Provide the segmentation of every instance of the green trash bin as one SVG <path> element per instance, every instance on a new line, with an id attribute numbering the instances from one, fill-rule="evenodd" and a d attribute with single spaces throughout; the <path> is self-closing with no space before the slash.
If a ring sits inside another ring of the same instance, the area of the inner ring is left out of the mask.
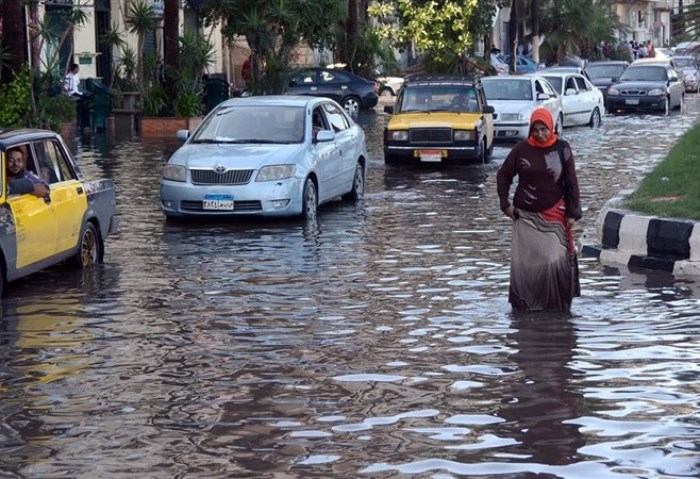
<path id="1" fill-rule="evenodd" d="M 229 83 L 224 78 L 214 77 L 210 77 L 206 79 L 204 86 L 205 89 L 204 96 L 207 113 L 216 107 L 221 102 L 229 98 Z"/>
<path id="2" fill-rule="evenodd" d="M 85 94 L 86 98 L 83 101 L 87 102 L 88 117 L 89 125 L 83 124 L 84 127 L 89 126 L 92 133 L 107 131 L 107 118 L 110 112 L 111 104 L 111 98 L 110 89 L 99 80 L 90 78 L 86 80 L 85 87 Z"/>

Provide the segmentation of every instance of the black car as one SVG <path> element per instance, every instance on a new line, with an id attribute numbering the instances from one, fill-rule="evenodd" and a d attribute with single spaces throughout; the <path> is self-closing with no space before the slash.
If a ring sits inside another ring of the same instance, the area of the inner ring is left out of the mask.
<path id="1" fill-rule="evenodd" d="M 681 110 L 683 104 L 685 89 L 682 78 L 670 64 L 652 63 L 631 64 L 616 81 L 608 88 L 607 95 L 608 110 L 612 113 L 623 111 L 658 110 L 668 116 L 670 109 L 677 107 Z"/>
<path id="2" fill-rule="evenodd" d="M 378 102 L 378 84 L 354 74 L 340 69 L 316 68 L 303 68 L 293 72 L 285 93 L 292 95 L 307 95 L 331 98 L 341 104 L 349 114 L 354 115 L 361 109 L 373 108 Z"/>
<path id="3" fill-rule="evenodd" d="M 625 61 L 596 61 L 588 64 L 585 70 L 594 86 L 598 87 L 602 91 L 606 107 L 607 109 L 607 89 L 613 82 L 615 80 L 620 77 L 625 70 L 629 66 L 629 62 Z"/>

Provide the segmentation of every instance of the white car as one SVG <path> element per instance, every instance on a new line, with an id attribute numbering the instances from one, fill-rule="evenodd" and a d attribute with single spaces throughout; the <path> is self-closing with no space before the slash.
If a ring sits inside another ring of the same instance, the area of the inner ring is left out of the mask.
<path id="1" fill-rule="evenodd" d="M 396 96 L 403 85 L 404 81 L 403 77 L 386 76 L 382 77 L 376 78 L 376 81 L 380 83 L 379 91 L 379 95 L 385 95 Z"/>
<path id="2" fill-rule="evenodd" d="M 582 75 L 574 73 L 560 73 L 548 72 L 541 74 L 550 84 L 560 97 L 563 111 L 563 126 L 588 125 L 595 128 L 599 127 L 605 110 L 603 93 Z"/>
<path id="3" fill-rule="evenodd" d="M 192 136 L 187 130 L 178 131 L 177 137 L 187 141 L 171 157 L 163 169 L 160 190 L 161 209 L 167 218 L 188 217 L 295 216 L 300 215 L 307 220 L 315 220 L 318 206 L 339 197 L 354 201 L 362 198 L 364 194 L 366 171 L 369 159 L 364 132 L 337 102 L 326 98 L 303 96 L 280 96 L 235 98 L 222 102 L 208 115 Z"/>
<path id="4" fill-rule="evenodd" d="M 555 128 L 557 135 L 561 133 L 563 126 L 563 116 L 560 98 L 550 85 L 543 77 L 536 75 L 508 75 L 504 76 L 490 76 L 482 79 L 483 86 L 488 104 L 495 108 L 494 134 L 495 140 L 502 141 L 509 141 L 526 139 L 529 135 L 530 119 L 533 110 L 539 107 L 547 108 L 550 112 L 555 123 Z"/>

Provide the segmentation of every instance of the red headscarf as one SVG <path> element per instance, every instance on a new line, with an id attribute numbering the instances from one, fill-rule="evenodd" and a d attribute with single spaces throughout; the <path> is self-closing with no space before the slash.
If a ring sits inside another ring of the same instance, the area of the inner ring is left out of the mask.
<path id="1" fill-rule="evenodd" d="M 529 136 L 527 140 L 530 145 L 541 148 L 547 148 L 553 145 L 557 141 L 558 137 L 555 132 L 553 119 L 550 112 L 546 108 L 540 107 L 534 110 L 531 116 Z M 538 141 L 532 134 L 532 128 L 536 123 L 541 123 L 548 127 L 551 132 L 551 134 L 548 140 L 544 142 Z"/>

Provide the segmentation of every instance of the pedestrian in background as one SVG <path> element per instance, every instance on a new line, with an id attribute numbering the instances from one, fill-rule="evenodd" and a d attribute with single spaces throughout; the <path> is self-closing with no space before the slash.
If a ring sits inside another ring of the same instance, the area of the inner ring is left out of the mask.
<path id="1" fill-rule="evenodd" d="M 530 312 L 535 311 L 568 311 L 574 296 L 580 296 L 579 274 L 572 227 L 582 216 L 574 158 L 569 143 L 558 139 L 550 112 L 544 108 L 539 108 L 532 112 L 529 137 L 515 145 L 497 172 L 497 189 L 501 210 L 513 220 L 509 298 L 514 310 Z M 511 204 L 509 200 L 510 188 L 516 175 L 519 179 Z"/>
<path id="2" fill-rule="evenodd" d="M 73 62 L 69 67 L 64 79 L 64 92 L 68 95 L 79 98 L 83 96 L 79 89 L 80 82 L 79 71 L 79 65 Z"/>

